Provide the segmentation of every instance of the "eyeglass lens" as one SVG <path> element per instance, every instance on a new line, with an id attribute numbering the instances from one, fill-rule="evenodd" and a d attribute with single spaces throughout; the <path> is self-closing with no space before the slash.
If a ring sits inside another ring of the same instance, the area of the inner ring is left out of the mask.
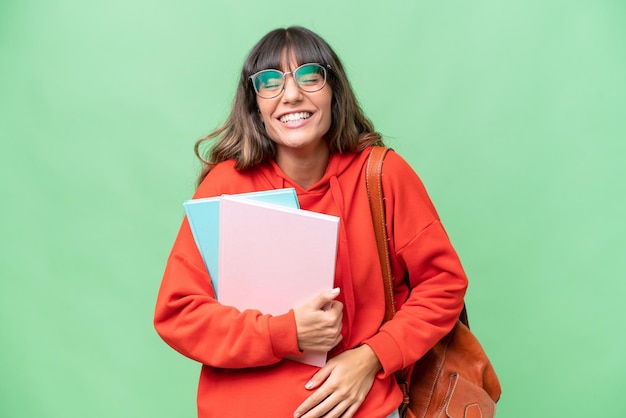
<path id="1" fill-rule="evenodd" d="M 292 72 L 293 77 L 297 86 L 302 90 L 306 92 L 314 92 L 319 90 L 324 87 L 326 79 L 326 71 L 320 64 L 304 64 Z M 281 93 L 284 87 L 286 73 L 276 70 L 264 70 L 257 73 L 251 77 L 256 91 L 262 97 L 267 98 L 271 98 L 275 97 Z"/>

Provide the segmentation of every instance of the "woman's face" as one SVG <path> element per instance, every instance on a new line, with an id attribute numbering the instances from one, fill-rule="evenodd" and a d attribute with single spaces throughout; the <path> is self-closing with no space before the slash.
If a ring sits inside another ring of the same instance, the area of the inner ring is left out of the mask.
<path id="1" fill-rule="evenodd" d="M 324 137 L 330 128 L 332 119 L 331 108 L 332 90 L 328 83 L 320 90 L 315 92 L 305 92 L 298 88 L 291 74 L 287 74 L 284 89 L 276 98 L 267 99 L 257 96 L 257 104 L 268 135 L 277 145 L 277 152 L 288 150 L 300 153 L 312 152 L 321 146 L 327 146 Z M 284 59 L 281 71 L 288 72 L 295 70 L 298 66 L 293 57 L 289 60 Z"/>

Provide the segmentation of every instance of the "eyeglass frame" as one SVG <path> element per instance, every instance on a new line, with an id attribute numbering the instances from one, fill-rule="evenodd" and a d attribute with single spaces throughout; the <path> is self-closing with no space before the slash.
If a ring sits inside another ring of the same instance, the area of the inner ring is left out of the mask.
<path id="1" fill-rule="evenodd" d="M 286 82 L 286 75 L 291 74 L 297 87 L 303 92 L 312 93 L 322 90 L 325 86 L 327 82 L 328 74 L 328 70 L 331 70 L 333 68 L 328 64 L 324 64 L 312 62 L 310 63 L 305 63 L 299 66 L 293 71 L 285 72 L 275 69 L 271 69 L 271 68 L 259 71 L 255 73 L 248 77 L 248 80 L 251 82 L 253 89 L 258 96 L 265 99 L 272 99 L 277 97 L 285 90 Z M 312 91 L 308 91 L 301 88 L 297 80 L 293 75 L 296 72 L 303 67 L 308 65 L 316 65 L 320 67 L 323 71 L 324 78 L 324 82 L 320 88 Z M 263 73 L 269 71 L 276 71 L 282 75 L 282 86 L 280 90 L 273 96 L 267 97 L 263 96 L 258 92 L 255 81 L 256 77 Z"/>

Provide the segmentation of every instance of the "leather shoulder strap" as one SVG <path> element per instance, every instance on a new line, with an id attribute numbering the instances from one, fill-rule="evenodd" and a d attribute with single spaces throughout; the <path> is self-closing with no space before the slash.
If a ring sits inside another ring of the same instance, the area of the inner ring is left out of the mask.
<path id="1" fill-rule="evenodd" d="M 366 183 L 379 257 L 383 276 L 385 295 L 385 321 L 390 320 L 395 314 L 395 305 L 393 297 L 393 282 L 392 278 L 386 224 L 384 201 L 382 186 L 382 167 L 384 158 L 389 149 L 384 147 L 373 147 L 369 156 L 366 169 Z"/>
<path id="2" fill-rule="evenodd" d="M 383 191 L 382 188 L 382 167 L 384 158 L 389 149 L 384 147 L 373 147 L 369 156 L 366 171 L 366 184 L 369 200 L 381 268 L 383 276 L 385 295 L 385 322 L 391 319 L 395 314 L 395 304 L 393 296 L 393 282 L 391 270 L 386 223 Z M 459 320 L 469 327 L 469 322 L 466 307 L 464 304 Z"/>

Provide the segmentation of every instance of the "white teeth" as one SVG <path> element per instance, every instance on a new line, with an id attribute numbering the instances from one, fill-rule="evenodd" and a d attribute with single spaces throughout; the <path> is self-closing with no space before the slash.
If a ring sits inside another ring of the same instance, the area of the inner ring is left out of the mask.
<path id="1" fill-rule="evenodd" d="M 297 113 L 292 113 L 284 115 L 278 120 L 283 123 L 292 122 L 300 120 L 307 119 L 311 116 L 311 113 L 307 112 L 295 112 Z"/>

